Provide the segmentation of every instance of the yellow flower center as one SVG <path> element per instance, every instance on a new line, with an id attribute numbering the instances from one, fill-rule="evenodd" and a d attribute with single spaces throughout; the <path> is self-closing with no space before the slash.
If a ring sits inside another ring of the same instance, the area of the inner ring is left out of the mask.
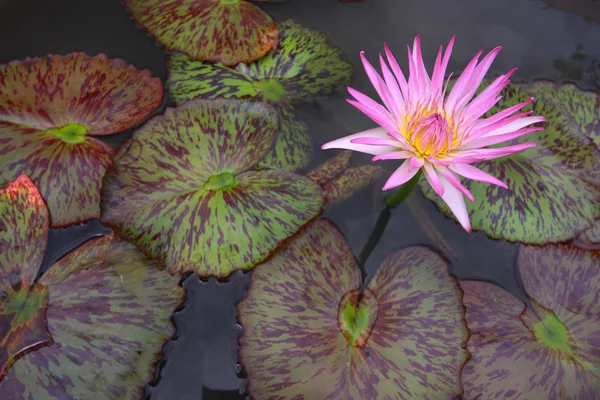
<path id="1" fill-rule="evenodd" d="M 453 148 L 457 145 L 458 140 L 452 120 L 447 118 L 442 114 L 438 112 L 432 112 L 425 110 L 414 114 L 407 118 L 404 134 L 405 139 L 413 146 L 417 153 L 424 157 L 433 157 L 445 155 Z"/>

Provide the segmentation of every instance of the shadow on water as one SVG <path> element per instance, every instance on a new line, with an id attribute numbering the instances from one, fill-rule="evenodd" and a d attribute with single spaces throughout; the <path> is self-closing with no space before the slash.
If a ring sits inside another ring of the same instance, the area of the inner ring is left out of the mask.
<path id="1" fill-rule="evenodd" d="M 359 52 L 364 49 L 370 58 L 381 52 L 383 42 L 387 42 L 403 63 L 405 46 L 421 32 L 425 62 L 431 66 L 439 44 L 446 43 L 451 35 L 457 34 L 457 41 L 449 69 L 458 73 L 478 49 L 503 45 L 504 49 L 492 68 L 491 74 L 502 73 L 515 66 L 520 67 L 514 79 L 524 80 L 539 76 L 577 80 L 583 87 L 598 87 L 600 81 L 598 68 L 600 27 L 577 16 L 578 8 L 564 12 L 566 0 L 513 0 L 490 2 L 474 0 L 429 0 L 417 1 L 373 0 L 363 3 L 345 3 L 334 0 L 290 0 L 286 3 L 260 4 L 279 20 L 291 18 L 310 28 L 328 33 L 329 43 L 342 48 L 344 57 L 357 66 L 351 85 L 369 94 L 369 83 L 359 64 Z M 242 399 L 245 381 L 236 374 L 238 340 L 242 330 L 236 323 L 236 303 L 243 298 L 250 280 L 248 274 L 236 273 L 226 281 L 201 280 L 195 275 L 189 275 L 182 284 L 187 293 L 184 307 L 174 314 L 173 320 L 177 327 L 177 335 L 164 346 L 165 357 L 160 363 L 159 374 L 147 388 L 146 399 Z M 118 0 L 92 1 L 68 0 L 30 0 L 8 1 L 0 1 L 0 36 L 10 39 L 0 47 L 0 63 L 35 56 L 83 51 L 92 55 L 100 53 L 124 59 L 138 68 L 146 68 L 164 81 L 166 77 L 165 54 L 143 31 L 135 26 Z M 367 269 L 370 276 L 387 255 L 405 246 L 424 245 L 434 248 L 450 263 L 452 273 L 460 279 L 479 279 L 494 282 L 523 299 L 523 293 L 516 270 L 517 244 L 487 239 L 483 234 L 468 234 L 459 226 L 439 213 L 435 205 L 422 197 L 417 189 L 410 199 L 393 212 L 387 229 L 368 261 Z M 334 155 L 317 150 L 322 144 L 335 138 L 373 127 L 372 122 L 344 102 L 344 94 L 318 100 L 316 106 L 304 108 L 315 144 L 313 166 Z M 380 210 L 381 182 L 326 214 L 342 231 L 356 255 L 361 252 Z M 43 269 L 72 249 L 90 239 L 108 232 L 97 220 L 51 232 Z M 129 131 L 107 138 L 110 144 L 116 146 L 132 135 Z M 599 21 L 598 2 L 589 0 L 595 11 L 587 16 L 592 20 Z M 369 158 L 358 155 L 352 161 L 359 164 L 368 162 Z M 171 101 L 166 97 L 161 112 Z"/>

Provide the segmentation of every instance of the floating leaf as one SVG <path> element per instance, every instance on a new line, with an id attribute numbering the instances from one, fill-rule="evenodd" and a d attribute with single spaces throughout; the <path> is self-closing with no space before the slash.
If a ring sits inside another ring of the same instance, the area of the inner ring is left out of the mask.
<path id="1" fill-rule="evenodd" d="M 591 252 L 565 245 L 521 246 L 519 263 L 526 292 L 531 296 L 533 309 L 527 307 L 507 292 L 492 284 L 480 282 L 460 282 L 465 294 L 464 303 L 467 308 L 466 320 L 471 332 L 468 348 L 472 357 L 463 370 L 463 382 L 466 398 L 497 399 L 558 399 L 563 398 L 585 400 L 600 397 L 600 310 L 598 303 L 600 276 L 600 252 Z"/>
<path id="2" fill-rule="evenodd" d="M 109 60 L 103 55 L 90 57 L 82 53 L 75 53 L 65 56 L 50 55 L 46 59 L 35 58 L 0 66 L 0 183 L 13 181 L 21 174 L 27 174 L 39 189 L 49 208 L 52 227 L 62 226 L 99 217 L 100 188 L 102 176 L 110 165 L 114 151 L 112 147 L 90 136 L 117 133 L 142 121 L 161 104 L 163 93 L 162 84 L 158 78 L 151 78 L 149 71 L 137 71 L 120 60 Z"/>
<path id="3" fill-rule="evenodd" d="M 550 102 L 563 109 L 567 123 L 573 129 L 578 130 L 593 141 L 598 146 L 600 146 L 600 96 L 598 92 L 583 90 L 573 83 L 568 83 L 559 85 L 552 81 L 546 80 L 538 80 L 531 86 L 530 91 L 537 99 Z"/>
<path id="4" fill-rule="evenodd" d="M 327 206 L 332 206 L 340 203 L 350 198 L 362 189 L 370 184 L 374 181 L 382 176 L 384 172 L 378 165 L 364 165 L 358 167 L 350 168 L 341 175 L 331 182 L 323 186 L 325 193 Z"/>
<path id="5" fill-rule="evenodd" d="M 265 102 L 277 104 L 292 104 L 309 101 L 317 96 L 328 95 L 341 88 L 349 82 L 353 66 L 339 58 L 339 50 L 329 47 L 324 35 L 314 32 L 288 20 L 279 24 L 281 38 L 279 47 L 257 61 L 249 64 L 240 64 L 234 69 L 222 65 L 193 60 L 182 54 L 174 54 L 169 57 L 168 67 L 169 71 L 167 85 L 172 98 L 178 103 L 197 97 L 256 97 Z"/>
<path id="6" fill-rule="evenodd" d="M 313 170 L 309 172 L 306 176 L 310 179 L 321 185 L 324 185 L 340 175 L 349 167 L 352 154 L 352 152 L 343 150 L 335 156 Z"/>
<path id="7" fill-rule="evenodd" d="M 481 230 L 491 237 L 537 244 L 569 240 L 590 227 L 600 216 L 600 151 L 576 122 L 562 107 L 542 98 L 537 98 L 533 103 L 533 114 L 545 116 L 547 120 L 544 131 L 530 133 L 505 144 L 536 142 L 537 147 L 509 156 L 494 160 L 473 164 L 508 184 L 508 189 L 467 179 L 462 182 L 475 198 L 474 202 L 466 202 L 473 229 Z M 528 99 L 537 88 L 527 84 L 513 84 L 503 91 L 503 98 L 488 115 Z M 422 179 L 420 185 L 426 197 L 435 201 L 440 209 L 449 216 L 453 216 L 448 207 L 435 193 L 428 183 Z M 525 111 L 532 109 L 532 105 L 525 107 Z"/>
<path id="8" fill-rule="evenodd" d="M 264 56 L 269 50 L 277 48 L 279 40 L 277 26 L 271 17 L 259 7 L 243 0 L 173 0 L 169 1 L 155 0 L 123 0 L 137 22 L 149 31 L 159 43 L 163 44 L 167 50 L 183 52 L 193 59 L 221 62 L 232 67 L 240 62 L 251 62 Z"/>
<path id="9" fill-rule="evenodd" d="M 348 245 L 333 225 L 321 218 L 306 227 L 265 262 L 253 271 L 248 296 L 238 306 L 241 323 L 244 329 L 239 356 L 249 376 L 249 393 L 256 398 L 298 398 L 383 399 L 450 398 L 461 393 L 458 375 L 468 356 L 464 348 L 467 337 L 458 287 L 441 258 L 429 249 L 422 247 L 407 248 L 390 255 L 368 285 L 361 300 L 358 296 L 360 277 L 356 262 Z"/>
<path id="10" fill-rule="evenodd" d="M 23 175 L 0 191 L 0 352 L 0 381 L 14 362 L 28 352 L 53 343 L 45 322 L 45 313 L 48 300 L 47 288 L 34 282 L 44 255 L 44 251 L 48 233 L 48 215 L 47 210 L 39 193 L 29 178 Z"/>
<path id="11" fill-rule="evenodd" d="M 583 231 L 577 239 L 576 243 L 580 245 L 600 245 L 600 221 L 596 221 L 595 225 L 587 230 Z"/>
<path id="12" fill-rule="evenodd" d="M 0 328 L 3 336 L 2 365 L 4 376 L 0 377 L 0 391 L 6 400 L 29 399 L 98 399 L 135 398 L 141 396 L 144 384 L 152 378 L 154 365 L 165 340 L 175 332 L 170 320 L 171 313 L 183 300 L 184 292 L 177 284 L 177 279 L 146 260 L 135 265 L 148 273 L 139 295 L 135 295 L 128 282 L 121 279 L 118 270 L 131 260 L 140 260 L 139 254 L 133 245 L 117 239 L 112 235 L 90 241 L 63 258 L 35 281 L 46 245 L 48 229 L 47 211 L 39 193 L 28 178 L 22 176 L 0 193 L 0 246 L 4 251 L 0 252 L 0 267 L 4 297 L 0 309 Z"/>
<path id="13" fill-rule="evenodd" d="M 251 168 L 269 151 L 277 131 L 277 111 L 264 104 L 239 100 L 203 100 L 197 99 L 175 109 L 168 109 L 164 116 L 156 117 L 135 132 L 129 146 L 116 157 L 114 166 L 105 178 L 102 220 L 123 237 L 133 242 L 149 256 L 165 264 L 171 273 L 194 270 L 203 276 L 214 275 L 224 277 L 237 269 L 248 269 L 266 258 L 281 241 L 294 234 L 300 227 L 319 214 L 324 201 L 321 187 L 308 179 L 289 172 L 274 170 L 255 171 Z"/>
<path id="14" fill-rule="evenodd" d="M 309 163 L 312 150 L 312 140 L 308 132 L 308 127 L 305 121 L 290 107 L 283 107 L 279 109 L 280 120 L 279 118 L 280 128 L 274 143 L 270 150 L 266 155 L 259 163 L 259 167 L 265 167 L 293 171 L 306 167 Z"/>
<path id="15" fill-rule="evenodd" d="M 352 65 L 340 59 L 338 50 L 328 46 L 324 35 L 303 28 L 291 21 L 284 21 L 279 25 L 281 38 L 280 46 L 255 62 L 247 64 L 241 63 L 235 69 L 219 64 L 195 61 L 183 54 L 174 54 L 169 57 L 169 73 L 167 85 L 172 98 L 179 104 L 191 99 L 199 97 L 212 99 L 219 98 L 255 98 L 277 107 L 281 111 L 280 131 L 273 152 L 262 162 L 267 166 L 293 171 L 306 167 L 309 161 L 312 145 L 306 124 L 290 110 L 289 105 L 306 102 L 318 96 L 331 94 L 348 83 L 352 72 Z"/>

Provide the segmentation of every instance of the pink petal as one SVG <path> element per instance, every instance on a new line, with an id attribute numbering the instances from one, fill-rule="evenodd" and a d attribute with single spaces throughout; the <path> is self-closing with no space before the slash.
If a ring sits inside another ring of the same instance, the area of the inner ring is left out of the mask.
<path id="1" fill-rule="evenodd" d="M 476 162 L 494 159 L 525 150 L 529 148 L 536 147 L 536 143 L 523 143 L 525 144 L 520 144 L 508 146 L 501 148 L 489 148 L 473 150 L 455 151 L 442 160 L 451 163 L 466 163 L 470 164 Z"/>
<path id="2" fill-rule="evenodd" d="M 452 52 L 453 46 L 455 39 L 453 35 L 448 44 L 445 52 L 442 61 L 439 61 L 441 57 L 442 53 L 442 45 L 440 48 L 435 64 L 432 76 L 431 82 L 431 86 L 430 90 L 433 92 L 438 92 L 441 97 L 442 94 L 443 84 L 450 56 Z"/>
<path id="3" fill-rule="evenodd" d="M 387 118 L 382 116 L 381 114 L 373 111 L 362 103 L 353 100 L 347 99 L 347 102 L 352 105 L 376 123 L 385 129 L 389 131 L 395 131 L 398 129 L 394 123 Z"/>
<path id="4" fill-rule="evenodd" d="M 478 130 L 487 127 L 492 124 L 494 124 L 511 115 L 517 111 L 523 108 L 532 102 L 534 99 L 532 96 L 530 99 L 524 102 L 514 105 L 495 114 L 490 117 L 483 119 L 478 120 L 475 124 L 475 129 Z M 529 114 L 532 113 L 530 110 Z"/>
<path id="5" fill-rule="evenodd" d="M 472 99 L 497 55 L 502 48 L 498 46 L 489 53 L 484 58 L 474 70 L 464 89 L 463 94 L 456 104 L 454 109 L 461 109 Z"/>
<path id="6" fill-rule="evenodd" d="M 440 177 L 440 180 L 444 188 L 444 194 L 441 199 L 447 204 L 463 228 L 468 232 L 472 230 L 468 213 L 466 209 L 464 198 L 462 193 L 448 182 L 448 180 L 443 177 Z"/>
<path id="7" fill-rule="evenodd" d="M 389 48 L 385 42 L 384 47 L 387 59 L 394 74 L 402 92 L 404 99 L 408 99 L 407 98 L 409 94 L 408 85 L 405 77 L 400 67 L 395 58 L 392 54 Z"/>
<path id="8" fill-rule="evenodd" d="M 440 166 L 436 166 L 436 171 L 443 177 L 453 186 L 457 189 L 462 193 L 472 202 L 474 201 L 474 197 L 466 187 L 462 185 L 458 177 L 447 168 Z"/>
<path id="9" fill-rule="evenodd" d="M 385 129 L 381 128 L 375 128 L 351 135 L 326 143 L 321 147 L 323 150 L 332 149 L 345 149 L 373 155 L 378 155 L 398 151 L 398 147 L 390 146 L 375 146 L 364 144 L 351 143 L 353 140 L 358 138 L 369 137 L 378 139 L 389 140 L 389 136 L 387 134 Z"/>
<path id="10" fill-rule="evenodd" d="M 424 164 L 424 159 L 420 157 L 414 156 L 409 161 L 409 165 L 408 167 L 410 172 L 415 169 L 417 170 L 421 168 Z"/>
<path id="11" fill-rule="evenodd" d="M 392 98 L 391 110 L 397 120 L 404 117 L 406 104 L 403 96 L 401 92 L 396 79 L 386 64 L 381 54 L 379 57 L 383 75 L 384 79 Z"/>
<path id="12" fill-rule="evenodd" d="M 387 181 L 382 190 L 388 190 L 395 187 L 399 186 L 405 183 L 415 176 L 419 169 L 416 168 L 409 171 L 410 160 L 405 160 L 401 166 L 393 173 Z"/>
<path id="13" fill-rule="evenodd" d="M 461 150 L 476 149 L 492 145 L 509 141 L 532 132 L 539 131 L 543 130 L 543 127 L 536 127 L 532 128 L 528 128 L 507 133 L 499 135 L 488 135 L 470 142 L 468 145 L 459 147 Z"/>
<path id="14" fill-rule="evenodd" d="M 448 167 L 450 170 L 466 178 L 478 181 L 497 185 L 506 189 L 509 187 L 506 184 L 495 177 L 471 165 L 467 164 L 450 164 Z"/>
<path id="15" fill-rule="evenodd" d="M 455 83 L 452 89 L 445 102 L 445 106 L 449 111 L 454 112 L 456 108 L 457 103 L 464 95 L 465 86 L 467 85 L 476 66 L 479 58 L 483 52 L 481 49 L 475 56 L 468 64 L 465 69 Z"/>
<path id="16" fill-rule="evenodd" d="M 360 56 L 363 66 L 372 84 L 388 111 L 393 112 L 393 100 L 386 84 L 381 77 L 373 67 L 368 61 L 365 56 L 364 51 L 360 51 Z"/>
<path id="17" fill-rule="evenodd" d="M 376 102 L 369 97 L 349 87 L 348 91 L 356 100 L 347 99 L 347 102 L 355 107 L 381 126 L 389 130 L 397 130 L 397 125 L 395 120 L 388 110 L 380 104 Z"/>
<path id="18" fill-rule="evenodd" d="M 433 166 L 426 161 L 424 164 L 424 173 L 427 180 L 439 196 L 442 197 L 444 193 L 444 189 L 438 176 Z"/>
<path id="19" fill-rule="evenodd" d="M 414 153 L 407 151 L 397 151 L 393 152 L 374 156 L 371 161 L 374 162 L 380 160 L 402 159 L 406 159 L 414 156 Z"/>

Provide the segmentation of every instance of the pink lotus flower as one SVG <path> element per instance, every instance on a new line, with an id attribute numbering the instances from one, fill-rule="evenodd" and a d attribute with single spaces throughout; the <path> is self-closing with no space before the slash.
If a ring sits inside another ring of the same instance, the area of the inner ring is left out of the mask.
<path id="1" fill-rule="evenodd" d="M 518 144 L 499 148 L 485 148 L 544 128 L 526 126 L 546 120 L 540 116 L 529 116 L 531 112 L 515 113 L 533 101 L 533 98 L 508 108 L 488 118 L 480 118 L 501 99 L 500 93 L 509 82 L 509 78 L 516 68 L 497 78 L 477 96 L 473 98 L 484 77 L 502 47 L 496 47 L 478 63 L 483 50 L 477 53 L 456 81 L 450 93 L 446 96 L 447 81 L 444 86 L 444 78 L 454 41 L 452 37 L 444 54 L 441 45 L 436 59 L 432 77 L 428 75 L 423 62 L 420 46 L 420 35 L 414 39 L 413 52 L 408 47 L 409 69 L 408 82 L 388 47 L 384 45 L 389 68 L 380 54 L 380 61 L 383 77 L 379 75 L 361 52 L 361 59 L 369 79 L 383 102 L 383 106 L 367 96 L 349 87 L 348 91 L 356 99 L 347 101 L 375 121 L 380 127 L 357 133 L 325 144 L 322 149 L 346 149 L 376 155 L 371 161 L 391 159 L 406 160 L 391 176 L 382 189 L 387 190 L 401 185 L 410 180 L 422 168 L 426 178 L 436 192 L 448 205 L 464 229 L 470 232 L 471 227 L 463 195 L 474 201 L 473 196 L 461 183 L 457 175 L 507 188 L 500 180 L 471 165 L 476 162 L 493 159 L 535 147 L 535 143 Z"/>

